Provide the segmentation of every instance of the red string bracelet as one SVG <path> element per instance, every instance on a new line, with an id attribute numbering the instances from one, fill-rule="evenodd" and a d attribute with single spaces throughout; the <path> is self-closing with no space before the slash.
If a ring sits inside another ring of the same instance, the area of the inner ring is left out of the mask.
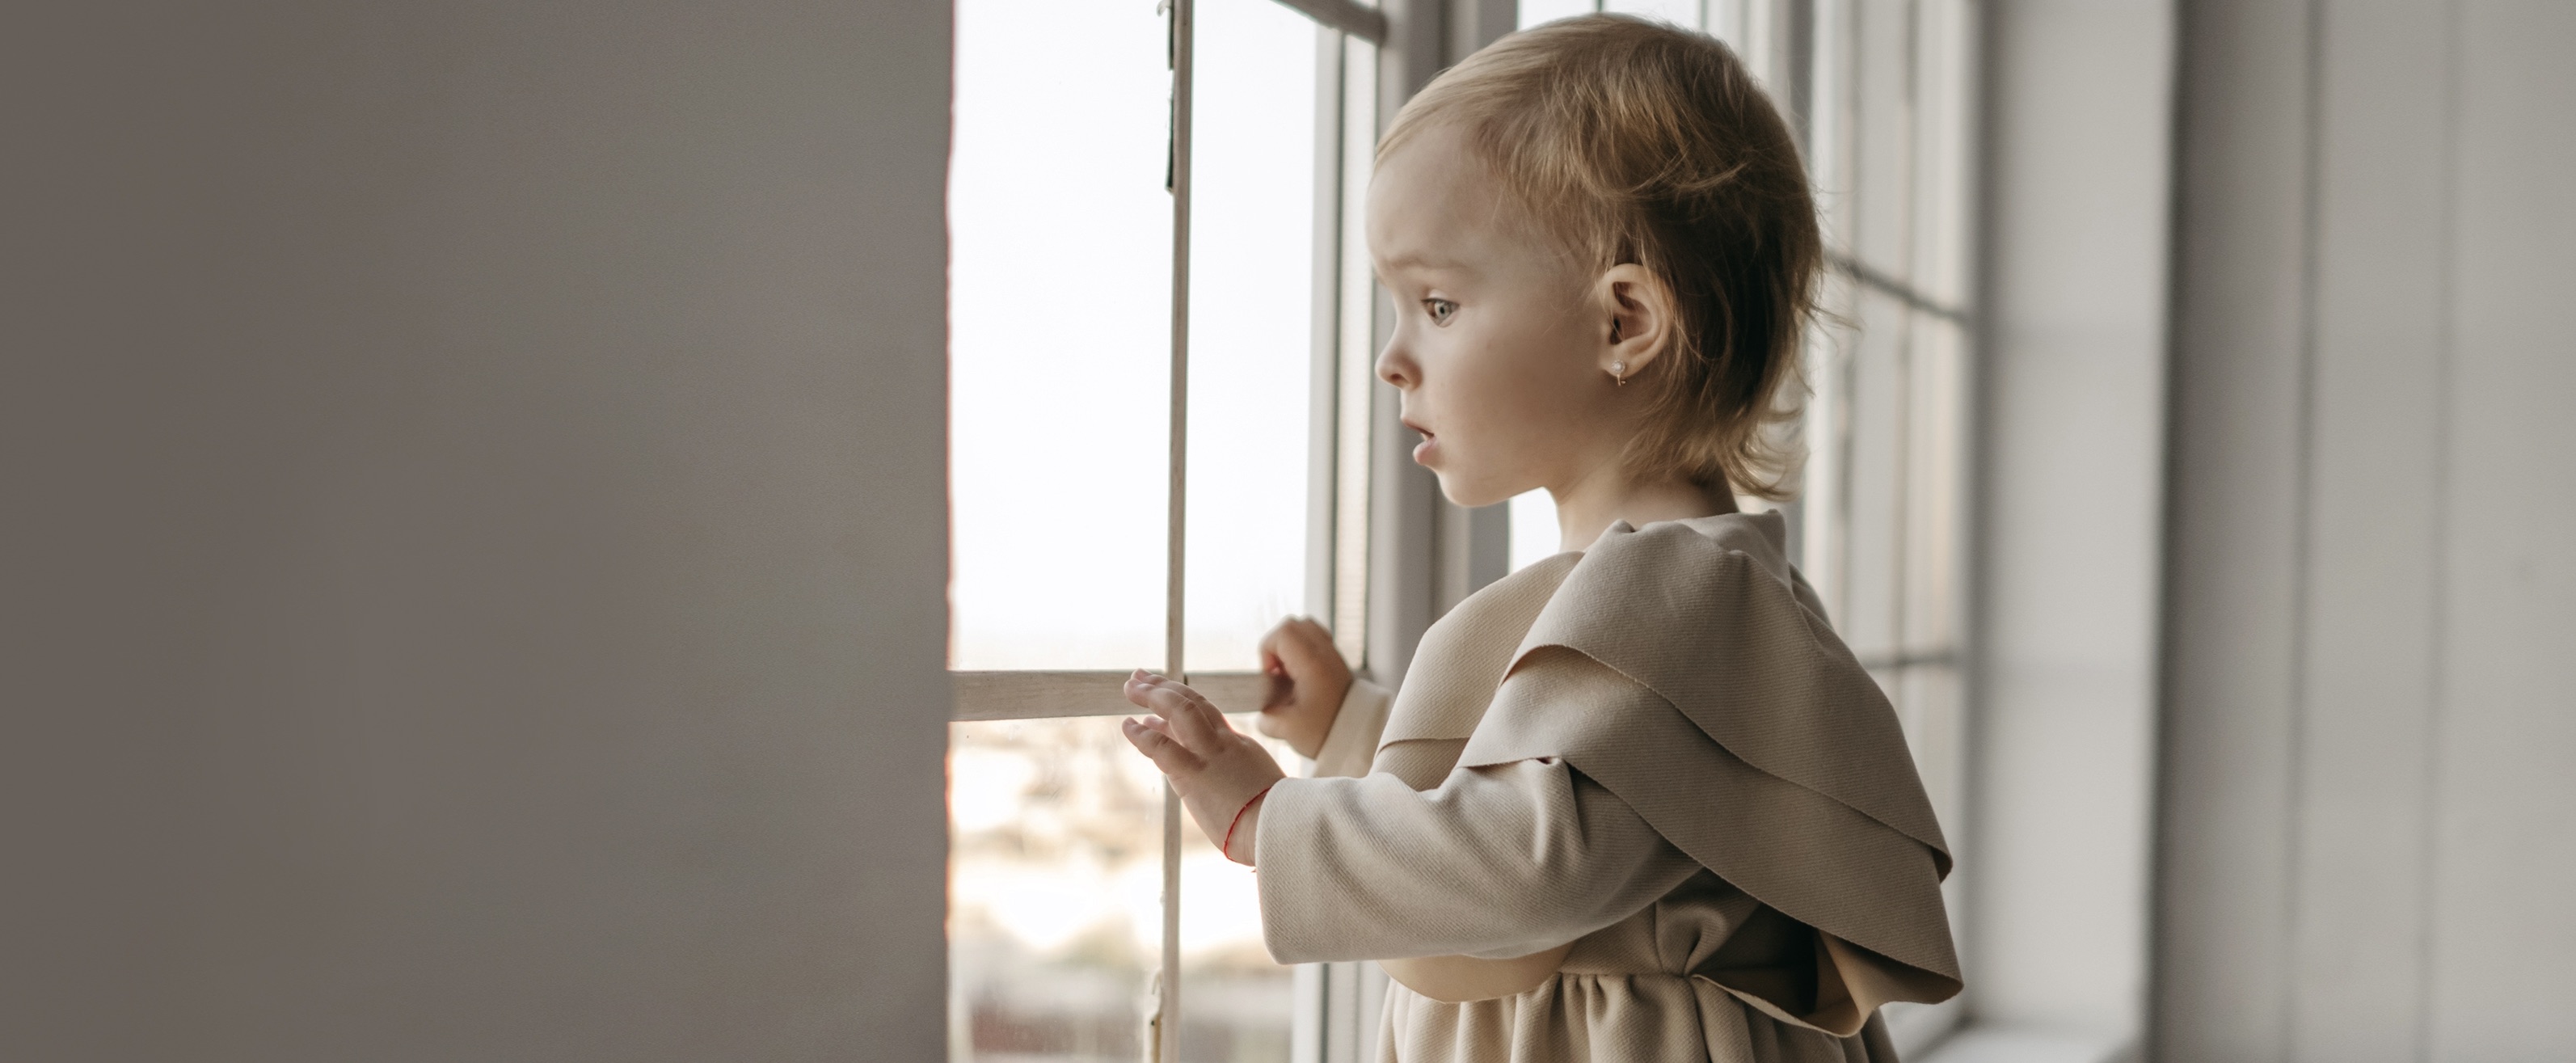
<path id="1" fill-rule="evenodd" d="M 1231 838 L 1243 817 L 1255 803 L 1259 801 L 1280 780 L 1274 779 L 1244 803 L 1230 823 L 1223 840 L 1220 844 L 1220 853 L 1231 860 Z"/>

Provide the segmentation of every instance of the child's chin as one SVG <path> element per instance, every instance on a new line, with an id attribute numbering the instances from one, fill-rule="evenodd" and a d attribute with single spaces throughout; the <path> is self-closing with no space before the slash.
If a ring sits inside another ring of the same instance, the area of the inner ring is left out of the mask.
<path id="1" fill-rule="evenodd" d="M 1478 508 L 1507 500 L 1511 495 L 1499 492 L 1489 484 L 1479 483 L 1470 478 L 1453 474 L 1447 471 L 1436 471 L 1435 475 L 1438 479 L 1443 495 L 1449 502 L 1464 508 Z"/>

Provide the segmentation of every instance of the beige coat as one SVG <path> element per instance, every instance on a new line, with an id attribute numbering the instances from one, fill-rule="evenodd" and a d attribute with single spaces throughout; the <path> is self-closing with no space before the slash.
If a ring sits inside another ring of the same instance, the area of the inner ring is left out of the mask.
<path id="1" fill-rule="evenodd" d="M 1268 947 L 1281 962 L 1375 959 L 1392 975 L 1378 1057 L 1405 1063 L 1568 1060 L 1893 1061 L 1877 1006 L 1887 1000 L 1940 1001 L 1961 988 L 1938 885 L 1950 860 L 1888 702 L 1827 626 L 1819 604 L 1785 559 L 1781 518 L 1765 513 L 1613 527 L 1589 550 L 1540 561 L 1473 595 L 1430 628 L 1397 696 L 1357 683 L 1318 758 L 1316 778 L 1282 781 L 1266 800 L 1255 843 Z"/>

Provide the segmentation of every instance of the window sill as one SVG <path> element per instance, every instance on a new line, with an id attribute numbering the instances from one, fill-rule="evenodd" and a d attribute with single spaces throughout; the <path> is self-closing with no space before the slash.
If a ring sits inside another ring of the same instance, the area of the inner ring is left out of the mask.
<path id="1" fill-rule="evenodd" d="M 1922 1063 L 2128 1063 L 2141 1057 L 2132 1041 L 2109 1036 L 1996 1024 L 1973 1024 L 1938 1042 L 1922 1059 Z"/>

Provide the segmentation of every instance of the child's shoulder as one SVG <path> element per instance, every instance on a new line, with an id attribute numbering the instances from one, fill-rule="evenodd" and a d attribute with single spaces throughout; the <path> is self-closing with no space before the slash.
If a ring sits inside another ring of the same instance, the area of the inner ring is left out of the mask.
<path id="1" fill-rule="evenodd" d="M 1901 725 L 1882 691 L 1816 611 L 1784 555 L 1785 528 L 1777 513 L 1656 522 L 1638 530 L 1612 529 L 1568 576 L 1520 643 L 1514 666 L 1548 667 L 1539 657 L 1551 646 L 1570 651 L 1653 698 L 1649 704 L 1686 718 L 1717 745 L 1762 772 L 1826 795 L 1938 849 L 1940 836 L 1913 772 Z M 1606 750 L 1630 749 L 1634 728 L 1588 710 L 1561 724 L 1564 733 Z M 1507 711 L 1494 722 L 1506 727 L 1522 723 Z"/>
<path id="2" fill-rule="evenodd" d="M 1793 570 L 1788 559 L 1785 518 L 1777 510 L 1754 513 L 1730 513 L 1686 519 L 1653 522 L 1639 528 L 1617 521 L 1584 557 L 1596 567 L 1632 568 L 1641 565 L 1660 565 L 1671 575 L 1686 575 L 1687 567 L 1706 567 L 1734 554 L 1785 585 L 1793 582 Z"/>
<path id="3" fill-rule="evenodd" d="M 1518 648 L 1522 655 L 1542 645 L 1561 645 L 1601 658 L 1697 651 L 1721 645 L 1743 653 L 1758 643 L 1786 640 L 1764 649 L 1797 655 L 1810 651 L 1813 641 L 1834 639 L 1785 553 L 1785 522 L 1776 511 L 1653 522 L 1640 529 L 1616 522 L 1565 574 Z"/>

